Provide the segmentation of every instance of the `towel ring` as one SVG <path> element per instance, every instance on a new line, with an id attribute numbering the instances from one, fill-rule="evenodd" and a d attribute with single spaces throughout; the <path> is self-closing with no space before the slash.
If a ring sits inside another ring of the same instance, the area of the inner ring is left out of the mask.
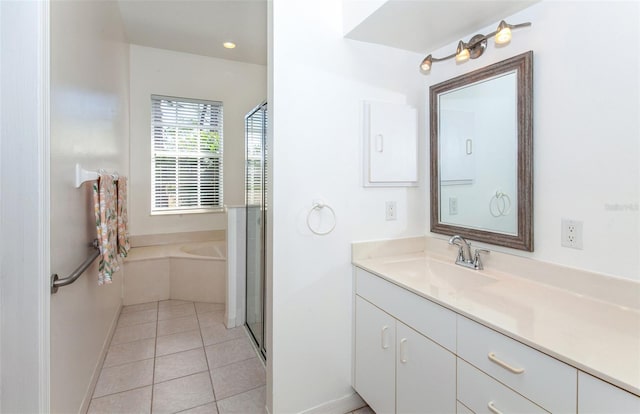
<path id="1" fill-rule="evenodd" d="M 493 217 L 497 217 L 506 216 L 509 214 L 511 207 L 511 201 L 510 197 L 506 194 L 500 191 L 496 191 L 495 195 L 490 199 L 489 205 L 489 209 L 490 213 Z"/>
<path id="2" fill-rule="evenodd" d="M 326 204 L 315 202 L 310 210 L 307 215 L 307 225 L 311 232 L 317 235 L 321 236 L 326 235 L 330 233 L 335 229 L 337 221 L 335 212 L 332 207 Z M 324 208 L 328 209 L 333 217 L 333 224 L 328 230 L 324 231 L 319 231 L 314 229 L 310 222 L 311 215 L 316 211 L 322 210 Z"/>

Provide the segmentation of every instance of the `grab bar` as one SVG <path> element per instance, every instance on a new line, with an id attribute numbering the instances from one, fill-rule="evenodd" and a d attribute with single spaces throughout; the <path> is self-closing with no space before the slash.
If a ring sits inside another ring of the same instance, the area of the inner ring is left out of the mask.
<path id="1" fill-rule="evenodd" d="M 92 246 L 95 250 L 71 275 L 65 278 L 60 279 L 56 273 L 51 276 L 51 294 L 57 293 L 59 287 L 65 286 L 71 284 L 77 280 L 80 276 L 93 262 L 100 254 L 98 239 L 93 239 Z"/>

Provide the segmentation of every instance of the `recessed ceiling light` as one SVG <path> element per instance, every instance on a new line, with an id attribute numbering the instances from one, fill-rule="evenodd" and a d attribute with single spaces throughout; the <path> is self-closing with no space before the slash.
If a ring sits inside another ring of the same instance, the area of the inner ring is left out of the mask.
<path id="1" fill-rule="evenodd" d="M 224 42 L 222 46 L 228 49 L 234 49 L 236 46 L 236 44 L 232 42 Z"/>

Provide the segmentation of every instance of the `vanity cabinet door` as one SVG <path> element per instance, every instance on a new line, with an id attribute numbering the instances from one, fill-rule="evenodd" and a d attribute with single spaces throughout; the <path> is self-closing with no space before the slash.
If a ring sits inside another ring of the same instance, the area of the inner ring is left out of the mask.
<path id="1" fill-rule="evenodd" d="M 579 372 L 578 377 L 578 414 L 635 414 L 640 413 L 640 397 L 618 388 L 583 372 Z"/>
<path id="2" fill-rule="evenodd" d="M 395 412 L 395 388 L 396 338 L 395 334 L 396 322 L 394 318 L 360 297 L 356 295 L 355 304 L 355 361 L 354 388 L 377 414 L 387 414 Z"/>
<path id="3" fill-rule="evenodd" d="M 397 350 L 397 376 L 396 413 L 401 414 L 421 413 L 425 414 L 456 413 L 456 356 L 402 323 L 398 321 L 396 326 Z"/>

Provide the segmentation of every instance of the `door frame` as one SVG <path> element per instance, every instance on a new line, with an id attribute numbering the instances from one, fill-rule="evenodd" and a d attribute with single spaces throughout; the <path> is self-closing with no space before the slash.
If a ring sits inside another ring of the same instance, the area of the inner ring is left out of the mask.
<path id="1" fill-rule="evenodd" d="M 0 2 L 0 110 L 0 172 L 0 252 L 0 283 L 2 287 L 0 294 L 0 412 L 50 412 L 50 218 L 49 171 L 50 143 L 50 0 L 40 0 L 36 2 Z"/>

